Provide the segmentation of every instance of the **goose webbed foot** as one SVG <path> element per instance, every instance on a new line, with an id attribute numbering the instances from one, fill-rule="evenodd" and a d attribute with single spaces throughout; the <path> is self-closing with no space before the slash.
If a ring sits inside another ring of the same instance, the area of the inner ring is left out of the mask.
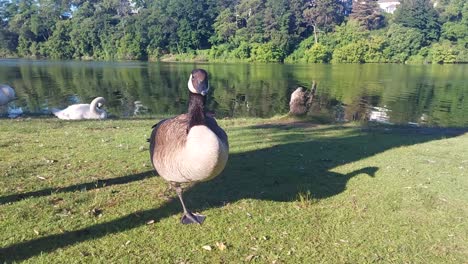
<path id="1" fill-rule="evenodd" d="M 205 220 L 206 216 L 194 213 L 188 211 L 183 200 L 182 193 L 182 189 L 180 186 L 180 184 L 171 182 L 171 186 L 175 189 L 180 201 L 183 208 L 184 214 L 181 219 L 181 223 L 184 224 L 201 224 Z"/>
<path id="2" fill-rule="evenodd" d="M 184 224 L 202 224 L 206 217 L 207 216 L 203 215 L 190 212 L 185 212 L 181 219 L 181 223 Z"/>

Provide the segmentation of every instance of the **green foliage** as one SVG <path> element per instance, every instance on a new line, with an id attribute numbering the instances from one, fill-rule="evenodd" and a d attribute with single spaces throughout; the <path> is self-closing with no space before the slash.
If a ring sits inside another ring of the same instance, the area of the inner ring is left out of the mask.
<path id="1" fill-rule="evenodd" d="M 335 28 L 335 33 L 331 35 L 331 36 L 328 40 L 328 45 L 333 46 L 337 48 L 353 43 L 355 43 L 360 40 L 365 39 L 369 37 L 369 31 L 363 30 L 359 24 L 355 21 L 350 21 L 347 23 L 342 25 Z"/>
<path id="2" fill-rule="evenodd" d="M 370 40 L 366 42 L 367 48 L 367 50 L 364 56 L 364 61 L 368 63 L 373 63 L 386 62 L 386 60 L 383 54 L 384 50 L 387 45 L 386 37 L 382 36 L 372 36 Z"/>
<path id="3" fill-rule="evenodd" d="M 453 41 L 457 41 L 465 38 L 468 37 L 468 24 L 454 22 L 448 21 L 450 22 L 445 23 L 442 27 L 441 37 L 448 40 Z"/>
<path id="4" fill-rule="evenodd" d="M 227 42 L 231 40 L 234 36 L 237 28 L 236 18 L 234 14 L 231 9 L 225 9 L 216 17 L 214 25 L 215 34 L 210 38 L 210 42 L 215 43 Z"/>
<path id="5" fill-rule="evenodd" d="M 420 48 L 421 48 L 424 37 L 422 33 L 417 29 L 405 27 L 398 24 L 393 24 L 388 31 L 386 35 L 388 45 L 387 45 L 383 51 L 385 58 L 390 62 L 404 63 L 411 55 L 415 55 Z"/>
<path id="6" fill-rule="evenodd" d="M 342 2 L 337 0 L 323 0 L 319 1 L 314 1 L 303 11 L 303 15 L 304 19 L 309 27 L 316 27 L 316 29 L 327 32 L 332 30 L 335 25 L 340 25 L 344 18 L 344 8 Z"/>
<path id="7" fill-rule="evenodd" d="M 395 12 L 395 16 L 394 19 L 395 23 L 399 24 L 405 27 L 414 28 L 419 30 L 423 35 L 423 44 L 427 45 L 433 41 L 438 40 L 440 32 L 440 25 L 438 19 L 438 14 L 434 8 L 431 0 L 402 0 L 401 3 Z"/>
<path id="8" fill-rule="evenodd" d="M 54 31 L 52 35 L 45 43 L 47 51 L 47 57 L 55 59 L 69 59 L 73 58 L 74 50 L 73 46 L 68 45 L 70 39 L 70 35 L 71 21 L 59 21 L 56 25 L 57 28 Z"/>
<path id="9" fill-rule="evenodd" d="M 361 40 L 355 43 L 351 43 L 344 46 L 338 48 L 334 50 L 333 55 L 332 63 L 361 63 L 365 62 L 365 55 L 368 49 L 365 40 Z"/>
<path id="10" fill-rule="evenodd" d="M 378 29 L 384 26 L 385 22 L 385 17 L 381 13 L 380 7 L 378 5 L 376 0 L 369 0 L 365 1 L 354 1 L 351 14 L 350 13 L 350 18 L 357 21 L 359 25 L 369 30 Z"/>
<path id="11" fill-rule="evenodd" d="M 119 59 L 130 60 L 140 60 L 144 58 L 144 55 L 140 44 L 141 40 L 140 36 L 135 36 L 134 34 L 128 33 L 127 32 L 123 38 L 119 40 L 119 44 L 117 54 L 117 58 Z"/>
<path id="12" fill-rule="evenodd" d="M 232 51 L 232 54 L 235 58 L 243 60 L 250 58 L 251 48 L 251 46 L 246 42 L 241 42 L 241 44 L 236 48 Z"/>
<path id="13" fill-rule="evenodd" d="M 227 60 L 225 59 L 229 58 L 230 48 L 228 44 L 223 44 L 215 46 L 214 46 L 210 49 L 209 54 L 209 58 L 213 59 L 214 60 Z"/>
<path id="14" fill-rule="evenodd" d="M 432 63 L 452 63 L 456 62 L 457 54 L 456 49 L 448 42 L 444 42 L 440 43 L 436 43 L 432 45 L 429 51 L 429 58 L 431 59 Z"/>
<path id="15" fill-rule="evenodd" d="M 315 44 L 314 36 L 312 36 L 302 41 L 299 45 L 297 49 L 293 51 L 294 52 L 287 57 L 286 56 L 285 62 L 295 62 L 299 61 L 303 62 L 307 62 L 305 59 L 304 60 L 306 52 Z"/>
<path id="16" fill-rule="evenodd" d="M 133 1 L 136 6 L 131 6 L 129 1 L 111 0 L 98 1 L 84 0 L 75 1 L 65 0 L 58 1 L 46 0 L 9 1 L 0 0 L 0 56 L 42 57 L 58 59 L 133 60 L 157 60 L 162 57 L 189 59 L 197 56 L 197 50 L 208 50 L 203 55 L 205 59 L 218 60 L 309 62 L 329 62 L 335 50 L 338 61 L 383 62 L 403 62 L 418 54 L 418 50 L 440 40 L 450 40 L 458 62 L 466 61 L 466 50 L 468 46 L 468 2 L 461 0 L 440 0 L 435 10 L 431 0 L 403 0 L 392 20 L 392 16 L 386 21 L 375 1 L 307 0 L 239 0 L 233 1 L 175 0 Z M 366 45 L 360 49 L 355 44 L 365 39 Z M 354 5 L 348 20 L 344 13 L 350 11 L 350 1 Z M 366 49 L 363 59 L 359 54 Z M 377 31 L 380 38 L 373 38 Z M 353 51 L 348 56 L 344 51 Z"/>
<path id="17" fill-rule="evenodd" d="M 311 63 L 325 63 L 329 62 L 331 58 L 331 54 L 330 50 L 327 49 L 327 47 L 319 43 L 313 45 L 310 49 L 306 50 L 305 55 L 305 61 Z"/>
<path id="18" fill-rule="evenodd" d="M 252 43 L 251 54 L 251 59 L 252 61 L 263 62 L 279 62 L 283 61 L 284 57 L 284 55 L 283 51 L 272 43 L 266 43 L 262 44 L 254 43 L 253 45 Z"/>

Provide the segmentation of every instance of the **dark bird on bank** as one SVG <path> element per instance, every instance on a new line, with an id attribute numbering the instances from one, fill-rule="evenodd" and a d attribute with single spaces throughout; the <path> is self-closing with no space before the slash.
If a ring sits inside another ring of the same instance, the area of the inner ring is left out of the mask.
<path id="1" fill-rule="evenodd" d="M 306 88 L 302 87 L 299 87 L 291 94 L 290 103 L 289 102 L 290 109 L 289 113 L 292 115 L 305 115 L 309 110 L 312 104 L 313 99 L 315 95 L 316 87 L 316 85 L 315 80 L 312 85 L 312 88 L 309 92 Z"/>
<path id="2" fill-rule="evenodd" d="M 183 201 L 181 183 L 188 183 L 206 181 L 212 179 L 221 173 L 227 163 L 229 148 L 227 135 L 223 129 L 219 126 L 214 118 L 206 113 L 205 108 L 206 98 L 209 88 L 207 71 L 200 69 L 194 69 L 191 74 L 188 82 L 189 94 L 189 101 L 188 112 L 168 119 L 163 120 L 154 126 L 150 140 L 150 155 L 153 166 L 160 176 L 170 183 L 175 190 L 181 202 L 184 212 L 181 221 L 184 224 L 196 223 L 200 224 L 204 221 L 205 216 L 188 211 Z"/>

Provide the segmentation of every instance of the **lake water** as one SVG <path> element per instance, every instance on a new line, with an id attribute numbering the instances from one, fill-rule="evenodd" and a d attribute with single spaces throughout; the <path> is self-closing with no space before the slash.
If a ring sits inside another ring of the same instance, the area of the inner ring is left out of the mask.
<path id="1" fill-rule="evenodd" d="M 290 94 L 299 86 L 310 88 L 313 80 L 317 82 L 317 91 L 310 114 L 332 121 L 371 120 L 399 124 L 415 124 L 434 126 L 468 126 L 468 65 L 435 65 L 355 64 L 328 65 L 324 64 L 293 65 L 273 64 L 161 63 L 127 62 L 37 61 L 11 59 L 0 59 L 0 83 L 6 83 L 15 88 L 18 99 L 9 104 L 10 111 L 21 107 L 25 116 L 47 115 L 49 108 L 64 108 L 70 104 L 81 102 L 89 103 L 94 97 L 103 96 L 107 101 L 105 108 L 115 118 L 151 117 L 158 115 L 178 114 L 186 111 L 188 95 L 187 82 L 190 71 L 198 66 L 209 71 L 211 91 L 209 97 L 209 108 L 215 111 L 217 117 L 267 117 L 288 112 Z M 2 106 L 0 115 L 5 116 L 8 109 Z"/>

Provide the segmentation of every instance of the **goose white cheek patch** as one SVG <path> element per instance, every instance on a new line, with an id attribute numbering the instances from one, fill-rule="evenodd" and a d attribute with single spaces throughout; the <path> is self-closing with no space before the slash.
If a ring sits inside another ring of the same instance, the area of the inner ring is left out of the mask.
<path id="1" fill-rule="evenodd" d="M 191 74 L 188 82 L 188 85 L 190 92 L 194 93 L 198 93 L 197 92 L 193 85 L 192 80 L 192 76 Z"/>

